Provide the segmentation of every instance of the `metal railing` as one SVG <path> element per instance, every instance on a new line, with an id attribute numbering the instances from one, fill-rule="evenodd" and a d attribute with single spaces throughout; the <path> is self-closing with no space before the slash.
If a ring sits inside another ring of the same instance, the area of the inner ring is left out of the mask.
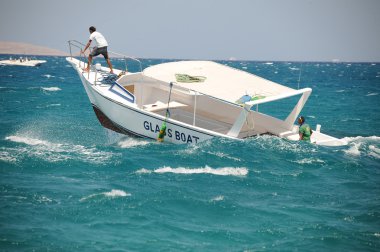
<path id="1" fill-rule="evenodd" d="M 88 55 L 86 55 L 86 52 L 82 52 L 86 45 L 76 40 L 70 40 L 68 41 L 70 53 L 70 57 L 84 57 L 84 61 L 83 59 L 84 65 L 88 58 Z M 123 59 L 124 63 L 124 67 L 123 71 L 128 71 L 128 61 L 134 61 L 138 63 L 140 72 L 142 71 L 142 65 L 141 61 L 135 58 L 118 53 L 111 51 L 107 50 L 110 56 L 110 60 L 113 58 Z M 79 49 L 79 53 L 77 54 L 78 56 L 73 55 L 73 48 L 75 48 Z M 87 48 L 91 51 L 94 47 Z"/>

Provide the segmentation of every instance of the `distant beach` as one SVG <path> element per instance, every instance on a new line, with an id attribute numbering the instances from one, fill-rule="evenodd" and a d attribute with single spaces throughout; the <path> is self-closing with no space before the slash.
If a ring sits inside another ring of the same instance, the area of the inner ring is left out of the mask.
<path id="1" fill-rule="evenodd" d="M 42 46 L 25 43 L 18 42 L 0 41 L 0 54 L 12 54 L 31 55 L 52 56 L 66 56 L 69 54 L 65 52 L 64 52 L 54 49 Z"/>

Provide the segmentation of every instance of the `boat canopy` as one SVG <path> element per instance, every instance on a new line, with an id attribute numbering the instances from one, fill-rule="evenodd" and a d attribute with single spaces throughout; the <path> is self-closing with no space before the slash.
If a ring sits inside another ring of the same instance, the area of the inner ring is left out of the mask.
<path id="1" fill-rule="evenodd" d="M 260 99 L 266 100 L 280 96 L 291 96 L 299 93 L 299 91 L 276 83 L 247 72 L 214 62 L 210 61 L 182 61 L 178 62 L 172 62 L 155 65 L 147 68 L 143 71 L 144 75 L 167 83 L 172 82 L 184 88 L 189 89 L 204 94 L 219 98 L 233 103 L 242 104 L 246 103 L 251 105 Z"/>

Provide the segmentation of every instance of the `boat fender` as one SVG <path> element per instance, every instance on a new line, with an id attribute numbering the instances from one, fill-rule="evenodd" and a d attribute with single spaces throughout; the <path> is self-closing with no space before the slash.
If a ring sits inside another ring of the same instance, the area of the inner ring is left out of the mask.
<path id="1" fill-rule="evenodd" d="M 166 134 L 166 125 L 164 122 L 163 125 L 162 125 L 160 130 L 159 133 L 157 140 L 157 141 L 162 142 L 163 142 L 164 138 Z"/>
<path id="2" fill-rule="evenodd" d="M 169 107 L 171 95 L 173 84 L 173 82 L 170 82 L 170 88 L 168 102 L 168 106 L 166 110 L 166 115 L 160 130 L 159 133 L 157 140 L 157 141 L 162 142 L 164 141 L 164 138 L 166 134 L 166 123 L 167 119 L 170 117 Z"/>

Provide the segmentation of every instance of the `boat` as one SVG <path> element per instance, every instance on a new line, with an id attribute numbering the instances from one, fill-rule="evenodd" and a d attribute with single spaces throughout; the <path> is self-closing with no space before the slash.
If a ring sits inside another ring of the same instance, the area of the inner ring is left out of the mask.
<path id="1" fill-rule="evenodd" d="M 83 71 L 87 66 L 86 55 L 74 57 L 71 53 L 71 47 L 75 46 L 82 49 L 84 45 L 77 41 L 69 41 L 71 56 L 66 59 L 76 71 L 84 87 L 97 118 L 104 127 L 119 133 L 179 144 L 194 144 L 214 138 L 222 138 L 234 140 L 242 140 L 260 135 L 268 134 L 291 140 L 299 140 L 298 126 L 294 124 L 311 93 L 312 88 L 295 89 L 276 83 L 247 72 L 211 61 L 183 61 L 169 62 L 155 65 L 142 69 L 140 60 L 131 57 L 123 56 L 123 60 L 133 60 L 138 62 L 140 70 L 132 73 L 125 70 L 114 70 L 114 74 L 109 73 L 110 69 L 97 64 L 90 66 L 90 72 Z M 286 117 L 281 119 L 261 111 L 261 106 L 287 99 L 295 100 L 294 106 L 286 113 Z M 322 133 L 318 124 L 317 129 L 313 131 L 311 142 L 318 145 L 333 146 L 339 146 L 348 144 L 344 140 Z"/>
<path id="2" fill-rule="evenodd" d="M 46 63 L 46 60 L 38 60 L 26 57 L 21 57 L 17 59 L 13 59 L 11 56 L 8 60 L 2 60 L 0 61 L 0 65 L 4 65 L 21 66 L 26 66 L 30 67 L 39 66 L 44 63 Z"/>

